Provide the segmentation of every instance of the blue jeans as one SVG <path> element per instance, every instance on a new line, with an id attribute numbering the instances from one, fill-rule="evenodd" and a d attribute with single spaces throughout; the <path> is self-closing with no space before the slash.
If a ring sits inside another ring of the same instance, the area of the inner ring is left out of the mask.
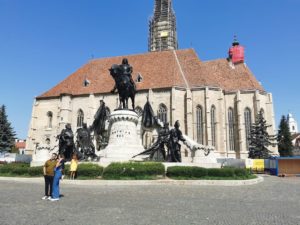
<path id="1" fill-rule="evenodd" d="M 55 198 L 56 199 L 60 197 L 59 187 L 59 183 L 62 175 L 62 173 L 60 169 L 56 170 L 55 169 L 55 173 L 53 181 L 52 192 L 52 198 Z"/>

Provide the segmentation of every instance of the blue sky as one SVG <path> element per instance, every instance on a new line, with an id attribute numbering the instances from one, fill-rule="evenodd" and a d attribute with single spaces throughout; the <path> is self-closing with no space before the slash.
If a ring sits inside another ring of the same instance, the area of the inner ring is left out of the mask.
<path id="1" fill-rule="evenodd" d="M 55 85 L 80 67 L 94 56 L 96 58 L 147 52 L 148 21 L 153 11 L 154 0 L 42 0 L 0 0 L 0 76 L 1 80 L 0 97 L 0 104 L 6 104 L 9 118 L 19 138 L 26 138 L 31 115 L 32 106 L 34 98 Z M 273 93 L 277 125 L 281 116 L 291 111 L 300 122 L 299 86 L 300 82 L 299 56 L 300 50 L 300 0 L 233 0 L 229 1 L 221 0 L 173 0 L 174 8 L 176 13 L 179 44 L 180 48 L 194 48 L 202 61 L 227 57 L 227 52 L 235 34 L 246 49 L 246 63 L 267 91 Z"/>

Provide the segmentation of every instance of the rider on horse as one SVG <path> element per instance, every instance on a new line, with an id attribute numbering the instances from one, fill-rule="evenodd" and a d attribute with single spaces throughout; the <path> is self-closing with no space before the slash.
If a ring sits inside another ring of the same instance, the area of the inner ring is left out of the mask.
<path id="1" fill-rule="evenodd" d="M 117 89 L 119 94 L 120 104 L 119 109 L 121 109 L 123 104 L 123 109 L 128 109 L 128 98 L 130 98 L 132 102 L 132 106 L 133 110 L 135 109 L 135 105 L 134 101 L 136 92 L 136 87 L 135 83 L 132 78 L 132 74 L 131 76 L 133 70 L 131 65 L 129 64 L 127 59 L 125 58 L 124 58 L 121 65 L 117 65 L 115 64 L 109 69 L 110 73 L 115 81 L 115 85 L 113 89 L 112 88 L 111 93 L 114 93 Z"/>
<path id="2" fill-rule="evenodd" d="M 128 62 L 128 60 L 129 59 L 125 58 L 122 60 L 122 64 L 120 66 L 120 70 L 121 70 L 119 75 L 124 75 L 128 76 L 132 85 L 133 85 L 135 90 L 136 90 L 136 85 L 132 77 L 133 68 L 132 67 Z M 117 88 L 117 87 L 116 83 L 114 87 L 111 91 L 113 94 Z"/>

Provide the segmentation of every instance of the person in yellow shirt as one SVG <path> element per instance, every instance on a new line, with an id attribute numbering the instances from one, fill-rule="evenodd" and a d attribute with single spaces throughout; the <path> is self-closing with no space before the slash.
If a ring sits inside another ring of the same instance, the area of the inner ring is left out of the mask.
<path id="1" fill-rule="evenodd" d="M 75 179 L 76 171 L 77 173 L 78 163 L 78 159 L 76 154 L 73 154 L 70 166 L 70 179 L 74 180 Z"/>

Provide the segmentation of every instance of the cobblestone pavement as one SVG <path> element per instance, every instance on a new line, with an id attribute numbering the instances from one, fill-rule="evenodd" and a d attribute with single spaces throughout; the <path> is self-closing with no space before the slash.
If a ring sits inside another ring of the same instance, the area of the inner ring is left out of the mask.
<path id="1" fill-rule="evenodd" d="M 67 184 L 62 183 L 61 191 L 64 196 L 60 201 L 56 202 L 41 200 L 44 186 L 40 183 L 27 183 L 11 181 L 0 181 L 0 225 L 7 225 L 86 225 L 98 224 L 103 225 L 109 224 L 132 225 L 183 225 L 202 224 L 225 225 L 300 225 L 300 178 L 287 178 L 265 177 L 265 181 L 257 185 L 232 187 L 210 186 L 172 186 L 168 185 L 152 186 L 90 186 Z"/>

